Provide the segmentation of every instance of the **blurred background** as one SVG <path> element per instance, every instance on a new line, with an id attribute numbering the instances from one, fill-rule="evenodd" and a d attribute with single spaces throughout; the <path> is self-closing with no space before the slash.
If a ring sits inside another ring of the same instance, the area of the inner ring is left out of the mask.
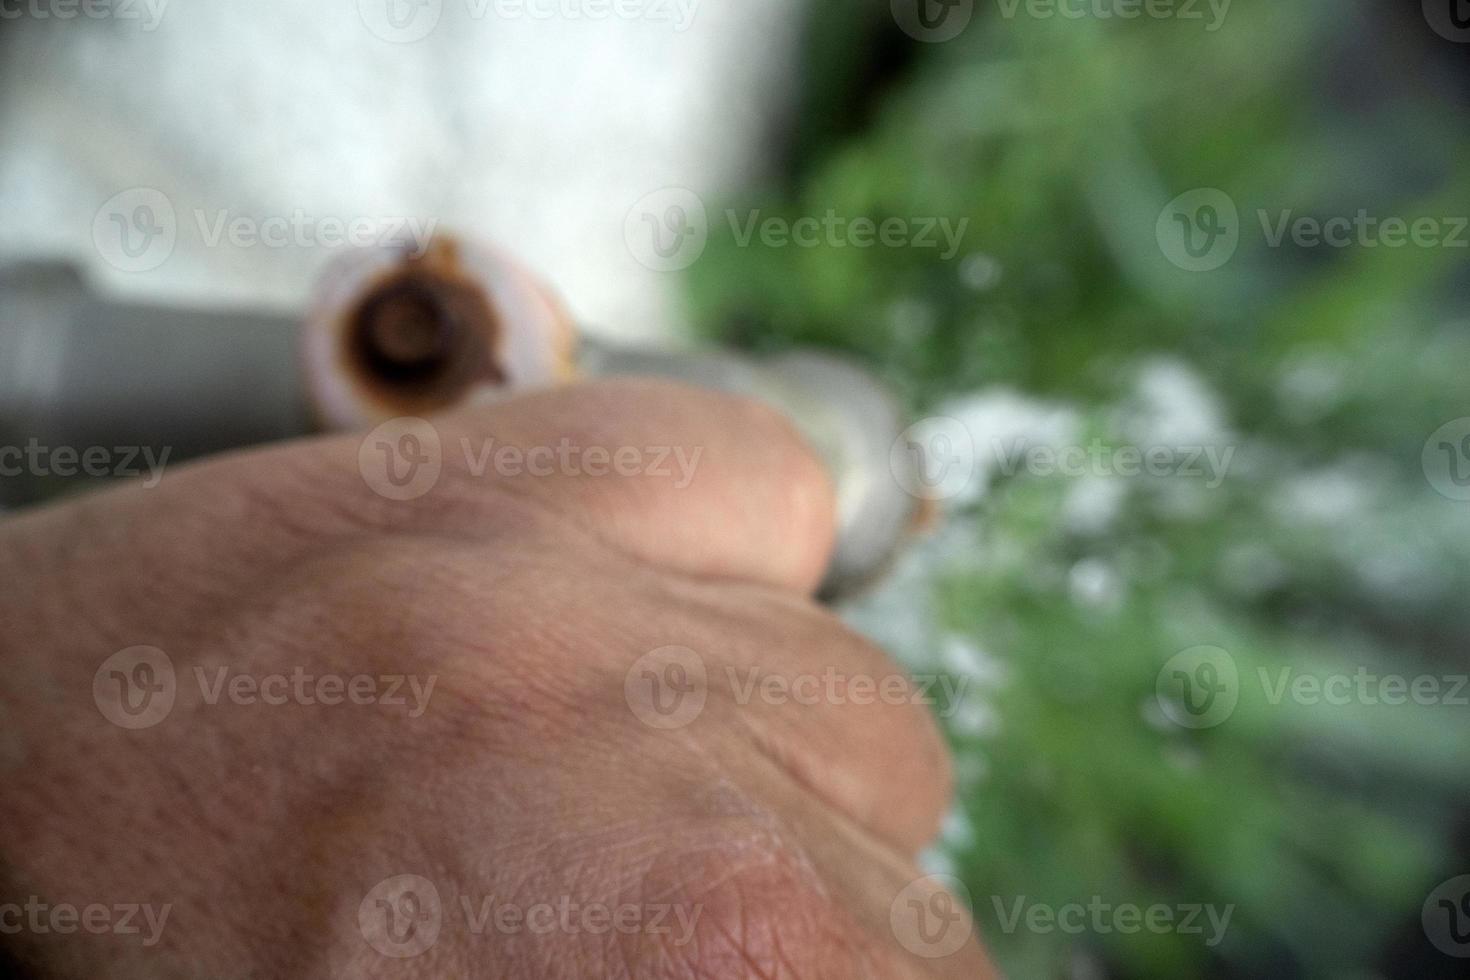
<path id="1" fill-rule="evenodd" d="M 936 510 L 931 532 L 845 614 L 916 669 L 953 675 L 963 696 L 938 707 L 958 755 L 959 800 L 929 866 L 960 878 L 1000 965 L 1014 978 L 1462 977 L 1470 941 L 1470 469 L 1470 70 L 1470 4 L 1455 0 L 709 0 L 349 0 L 235 3 L 5 3 L 0 28 L 0 260 L 67 259 L 109 293 L 191 306 L 297 312 L 331 252 L 324 221 L 432 225 L 502 243 L 546 276 L 590 333 L 623 342 L 723 345 L 765 354 L 811 346 L 842 352 L 882 378 L 904 403 L 931 463 L 914 489 Z M 214 228 L 301 215 L 284 245 L 240 242 Z M 109 238 L 112 215 L 129 219 L 151 205 L 157 235 Z"/>

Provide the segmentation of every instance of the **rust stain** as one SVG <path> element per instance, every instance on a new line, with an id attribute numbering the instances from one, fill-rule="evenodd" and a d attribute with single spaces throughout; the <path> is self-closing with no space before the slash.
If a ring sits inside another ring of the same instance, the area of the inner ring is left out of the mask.
<path id="1" fill-rule="evenodd" d="M 500 362 L 505 327 L 485 290 L 465 267 L 458 242 L 449 236 L 436 236 L 420 254 L 405 253 L 401 262 L 380 273 L 339 320 L 341 367 L 370 401 L 394 413 L 426 412 L 452 406 L 476 386 L 504 384 L 507 380 Z"/>

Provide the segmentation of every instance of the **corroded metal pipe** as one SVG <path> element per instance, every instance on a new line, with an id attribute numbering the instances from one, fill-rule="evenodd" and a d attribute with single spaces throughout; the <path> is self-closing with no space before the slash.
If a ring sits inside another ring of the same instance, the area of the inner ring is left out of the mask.
<path id="1" fill-rule="evenodd" d="M 126 452 L 172 461 L 321 431 L 365 428 L 395 417 L 422 415 L 587 376 L 636 374 L 664 376 L 763 399 L 788 415 L 824 457 L 838 490 L 838 545 L 824 590 L 830 595 L 849 593 L 879 573 L 920 521 L 921 503 L 904 491 L 890 451 L 902 428 L 901 414 L 885 390 L 866 373 L 830 356 L 806 352 L 760 362 L 726 352 L 677 352 L 614 347 L 582 338 L 568 312 L 545 285 L 508 256 L 485 247 L 439 237 L 420 250 L 382 248 L 346 252 L 325 271 L 304 320 L 250 311 L 203 311 L 121 302 L 98 295 L 69 265 L 32 263 L 0 270 L 0 447 L 31 445 Z M 88 474 L 26 472 L 0 478 L 0 502 L 10 507 L 57 493 Z"/>

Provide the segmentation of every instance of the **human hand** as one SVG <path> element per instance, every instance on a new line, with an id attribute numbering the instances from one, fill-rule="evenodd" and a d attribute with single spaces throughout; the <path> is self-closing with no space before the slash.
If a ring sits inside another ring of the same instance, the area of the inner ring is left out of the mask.
<path id="1" fill-rule="evenodd" d="M 933 837 L 950 792 L 946 751 L 926 708 L 912 703 L 898 667 L 811 599 L 831 546 L 834 504 L 824 470 L 783 420 L 753 403 L 658 382 L 615 382 L 548 391 L 373 437 L 337 436 L 221 458 L 171 474 L 155 489 L 124 486 L 0 522 L 0 664 L 0 943 L 38 977 L 189 977 L 991 977 L 964 913 L 913 866 L 913 854 Z M 5 904 L 42 908 L 6 917 Z M 67 930 L 62 905 L 81 910 Z"/>

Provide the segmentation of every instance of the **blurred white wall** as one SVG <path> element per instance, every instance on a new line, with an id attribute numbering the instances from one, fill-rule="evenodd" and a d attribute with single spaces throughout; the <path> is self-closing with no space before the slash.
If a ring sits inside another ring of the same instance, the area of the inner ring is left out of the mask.
<path id="1" fill-rule="evenodd" d="M 760 140 L 791 94 L 799 0 L 118 0 L 86 17 L 63 0 L 26 0 L 0 21 L 0 258 L 72 255 L 109 288 L 198 303 L 297 308 L 330 250 L 313 245 L 209 244 L 211 226 L 224 217 L 306 219 L 309 235 L 319 221 L 410 217 L 506 244 L 551 279 L 578 316 L 615 336 L 650 339 L 678 328 L 676 278 L 638 263 L 623 237 L 628 210 L 648 192 L 687 186 L 709 200 L 759 175 L 764 155 Z M 143 271 L 124 271 L 94 243 L 94 219 L 113 196 L 139 187 L 157 189 L 175 210 L 176 238 L 164 262 Z"/>

